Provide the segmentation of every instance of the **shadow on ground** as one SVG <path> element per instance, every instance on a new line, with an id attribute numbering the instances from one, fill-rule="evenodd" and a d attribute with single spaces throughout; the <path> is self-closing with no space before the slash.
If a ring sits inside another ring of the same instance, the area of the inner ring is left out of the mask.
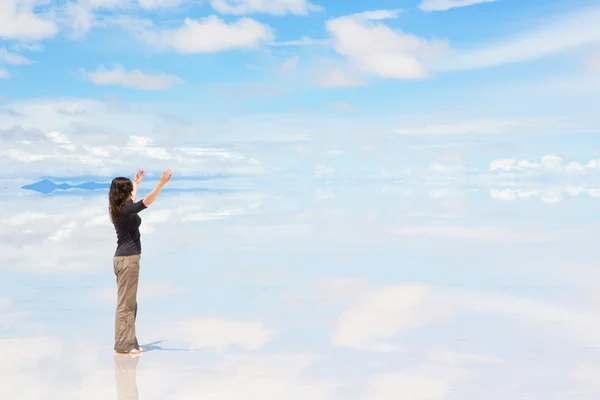
<path id="1" fill-rule="evenodd" d="M 164 342 L 166 342 L 166 340 L 162 340 L 154 342 L 144 345 L 140 346 L 148 351 L 146 352 L 155 351 L 195 351 L 195 349 L 175 348 L 166 348 L 161 346 L 160 344 Z"/>

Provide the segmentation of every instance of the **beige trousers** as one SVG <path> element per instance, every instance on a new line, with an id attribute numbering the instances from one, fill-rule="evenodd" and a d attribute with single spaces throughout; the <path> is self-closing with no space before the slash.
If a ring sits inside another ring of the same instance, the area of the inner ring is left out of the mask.
<path id="1" fill-rule="evenodd" d="M 114 272 L 117 278 L 117 284 L 118 290 L 115 323 L 115 338 L 114 351 L 126 352 L 139 347 L 135 330 L 135 324 L 137 313 L 137 293 L 139 277 L 140 263 L 141 255 L 134 255 L 132 256 L 118 256 L 113 258 Z"/>

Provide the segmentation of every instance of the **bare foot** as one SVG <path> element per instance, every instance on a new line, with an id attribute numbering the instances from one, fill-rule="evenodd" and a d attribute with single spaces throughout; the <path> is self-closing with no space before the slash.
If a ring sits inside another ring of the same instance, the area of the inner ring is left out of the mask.
<path id="1" fill-rule="evenodd" d="M 146 350 L 142 351 L 138 349 L 132 349 L 128 351 L 115 351 L 119 354 L 121 354 L 134 355 L 141 354 Z"/>

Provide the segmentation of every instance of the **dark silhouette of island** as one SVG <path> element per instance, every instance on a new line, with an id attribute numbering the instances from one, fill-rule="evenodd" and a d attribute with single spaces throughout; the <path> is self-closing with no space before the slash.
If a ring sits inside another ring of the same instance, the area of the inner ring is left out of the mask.
<path id="1" fill-rule="evenodd" d="M 46 178 L 38 182 L 20 187 L 21 189 L 33 191 L 44 194 L 50 194 L 56 191 L 62 191 L 64 192 L 71 189 L 77 189 L 87 191 L 106 190 L 110 188 L 110 183 L 86 182 L 78 184 L 60 183 L 56 183 L 49 179 Z M 165 188 L 162 192 L 194 192 L 217 193 L 224 193 L 231 192 L 231 190 L 219 188 Z M 215 176 L 211 177 L 200 177 L 188 179 L 179 179 L 181 180 L 204 181 L 212 181 L 216 178 L 226 179 L 228 176 Z M 150 188 L 143 188 L 138 193 L 142 195 L 150 191 Z"/>
<path id="2" fill-rule="evenodd" d="M 42 179 L 44 180 L 28 185 L 23 186 L 20 188 L 27 190 L 32 190 L 40 193 L 47 194 L 54 192 L 52 191 L 61 190 L 75 189 L 88 190 L 92 190 L 107 189 L 110 187 L 110 183 L 105 183 L 87 182 L 79 184 L 71 185 L 73 184 L 63 183 L 57 184 L 53 182 L 48 179 Z"/>

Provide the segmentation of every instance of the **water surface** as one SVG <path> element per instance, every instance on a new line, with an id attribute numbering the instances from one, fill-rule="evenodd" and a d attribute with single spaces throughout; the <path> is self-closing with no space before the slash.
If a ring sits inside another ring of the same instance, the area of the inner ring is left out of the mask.
<path id="1" fill-rule="evenodd" d="M 0 398 L 13 399 L 399 399 L 597 399 L 600 387 L 600 319 L 597 258 L 598 202 L 595 192 L 556 187 L 518 187 L 342 182 L 310 185 L 218 186 L 223 190 L 207 190 L 206 182 L 176 184 L 142 215 L 143 253 L 139 295 L 138 338 L 150 351 L 137 359 L 113 355 L 112 346 L 116 286 L 111 257 L 115 246 L 114 231 L 107 218 L 106 189 L 103 184 L 39 192 L 8 184 L 1 196 L 0 293 Z M 140 197 L 153 186 L 147 181 L 140 191 Z"/>

